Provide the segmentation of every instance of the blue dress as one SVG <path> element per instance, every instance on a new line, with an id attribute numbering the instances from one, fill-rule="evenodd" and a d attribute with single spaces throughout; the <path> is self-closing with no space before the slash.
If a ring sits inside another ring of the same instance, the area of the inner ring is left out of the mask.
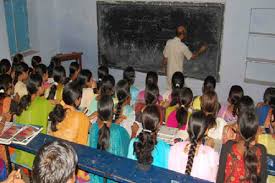
<path id="1" fill-rule="evenodd" d="M 269 111 L 271 108 L 269 105 L 264 105 L 256 108 L 256 113 L 258 117 L 259 121 L 259 125 L 262 126 L 264 126 L 266 119 L 268 115 Z"/>
<path id="2" fill-rule="evenodd" d="M 170 149 L 170 145 L 165 142 L 162 140 L 158 139 L 157 142 L 157 143 L 153 151 L 152 150 L 153 161 L 152 165 L 157 166 L 163 168 L 168 168 L 168 161 Z M 137 160 L 136 156 L 134 152 L 134 142 L 137 142 L 138 140 L 138 138 L 133 138 L 135 139 L 132 139 L 129 145 L 128 156 L 126 156 L 130 159 Z"/>
<path id="3" fill-rule="evenodd" d="M 118 125 L 113 123 L 110 128 L 110 146 L 107 150 L 107 152 L 118 156 L 127 157 L 129 142 L 130 142 L 130 138 L 126 130 L 122 127 Z M 97 148 L 98 140 L 98 136 L 99 128 L 97 123 L 96 123 L 94 124 L 93 124 L 90 130 L 89 143 L 90 141 L 90 147 Z M 97 183 L 101 183 L 103 182 L 103 178 L 99 176 L 91 174 L 90 175 L 90 182 Z M 106 182 L 114 182 L 110 180 L 109 180 Z"/>
<path id="4" fill-rule="evenodd" d="M 134 106 L 137 100 L 138 92 L 139 94 L 139 89 L 132 85 L 130 88 L 131 100 L 130 104 L 132 105 L 130 106 Z"/>

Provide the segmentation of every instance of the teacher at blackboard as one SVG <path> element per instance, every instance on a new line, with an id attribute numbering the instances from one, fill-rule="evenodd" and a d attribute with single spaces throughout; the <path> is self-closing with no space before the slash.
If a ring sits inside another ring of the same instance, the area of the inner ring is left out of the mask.
<path id="1" fill-rule="evenodd" d="M 178 71 L 183 72 L 183 62 L 185 61 L 185 57 L 188 60 L 192 60 L 196 58 L 201 54 L 206 51 L 207 47 L 206 45 L 201 46 L 199 50 L 193 53 L 190 50 L 183 42 L 186 38 L 187 32 L 185 27 L 183 26 L 179 26 L 176 30 L 176 35 L 173 39 L 169 39 L 166 43 L 166 45 L 163 52 L 164 57 L 163 64 L 168 66 L 167 67 L 167 71 L 166 69 L 167 77 L 168 88 L 171 89 L 171 83 L 172 75 L 176 72 Z"/>

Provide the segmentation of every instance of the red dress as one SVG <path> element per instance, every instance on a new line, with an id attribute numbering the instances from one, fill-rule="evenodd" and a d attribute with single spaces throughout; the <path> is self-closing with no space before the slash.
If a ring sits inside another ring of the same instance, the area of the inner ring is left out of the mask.
<path id="1" fill-rule="evenodd" d="M 243 156 L 238 150 L 236 144 L 233 144 L 232 149 L 232 151 L 228 154 L 226 164 L 225 173 L 225 177 L 224 182 L 229 183 L 238 183 L 240 182 L 245 183 L 249 183 L 249 181 L 244 180 L 245 178 L 245 168 Z M 256 152 L 256 156 L 258 157 L 258 160 L 260 160 L 261 154 L 261 152 L 259 148 L 258 148 Z M 258 164 L 258 173 L 260 169 L 260 164 Z"/>

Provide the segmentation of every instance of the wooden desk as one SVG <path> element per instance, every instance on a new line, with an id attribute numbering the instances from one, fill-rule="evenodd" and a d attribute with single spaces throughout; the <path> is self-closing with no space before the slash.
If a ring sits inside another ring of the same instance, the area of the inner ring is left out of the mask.
<path id="1" fill-rule="evenodd" d="M 74 60 L 78 62 L 80 66 L 81 69 L 82 67 L 82 57 L 83 53 L 81 52 L 74 52 L 70 53 L 61 53 L 54 56 L 61 61 L 61 62 L 66 61 Z"/>

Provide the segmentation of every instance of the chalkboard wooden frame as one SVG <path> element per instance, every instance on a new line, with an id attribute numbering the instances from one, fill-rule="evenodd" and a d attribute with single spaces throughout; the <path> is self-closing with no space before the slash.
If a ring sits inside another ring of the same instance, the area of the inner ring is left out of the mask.
<path id="1" fill-rule="evenodd" d="M 98 55 L 99 65 L 106 65 L 111 68 L 120 69 L 124 69 L 128 66 L 133 66 L 136 71 L 147 72 L 152 70 L 157 72 L 162 75 L 164 74 L 161 66 L 162 58 L 162 54 L 166 41 L 174 37 L 176 26 L 182 24 L 187 26 L 189 40 L 188 38 L 185 42 L 193 52 L 198 49 L 202 42 L 209 43 L 209 48 L 206 53 L 194 61 L 184 63 L 184 74 L 188 77 L 202 80 L 208 75 L 213 75 L 219 82 L 219 76 L 223 30 L 224 8 L 224 3 L 201 3 L 179 2 L 141 2 L 119 1 L 113 2 L 97 1 L 97 14 L 98 36 Z M 164 14 L 174 22 L 169 25 L 164 19 L 158 17 L 150 12 L 149 8 L 156 13 L 164 11 Z M 136 30 L 136 27 L 125 28 L 125 24 L 136 23 L 137 29 L 146 28 L 141 30 Z M 174 20 L 172 16 L 176 17 L 185 15 L 186 19 L 181 21 Z M 152 27 L 148 28 L 146 21 L 156 20 L 157 25 L 151 23 Z M 141 16 L 134 16 L 135 12 L 141 12 L 144 7 L 145 14 Z M 153 32 L 151 37 L 147 36 L 153 28 L 153 31 L 160 29 L 160 32 Z M 188 20 L 197 20 L 198 24 L 193 23 L 192 21 L 188 22 Z M 171 8 L 171 14 L 169 14 L 169 8 Z M 168 27 L 162 26 L 164 23 Z M 202 33 L 198 32 L 203 29 Z M 129 12 L 134 15 L 127 14 Z M 184 8 L 188 9 L 186 12 Z"/>

